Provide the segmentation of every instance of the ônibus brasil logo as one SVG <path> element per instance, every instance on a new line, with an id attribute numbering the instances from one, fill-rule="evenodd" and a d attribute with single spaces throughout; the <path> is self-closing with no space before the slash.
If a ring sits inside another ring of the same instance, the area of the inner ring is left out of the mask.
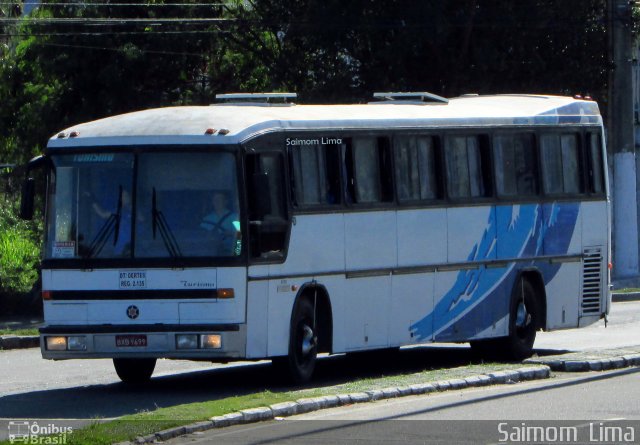
<path id="1" fill-rule="evenodd" d="M 10 443 L 14 444 L 61 445 L 67 444 L 68 436 L 72 434 L 73 428 L 68 426 L 62 427 L 56 425 L 52 423 L 45 425 L 41 425 L 37 422 L 23 421 L 10 421 L 8 425 L 9 439 Z"/>

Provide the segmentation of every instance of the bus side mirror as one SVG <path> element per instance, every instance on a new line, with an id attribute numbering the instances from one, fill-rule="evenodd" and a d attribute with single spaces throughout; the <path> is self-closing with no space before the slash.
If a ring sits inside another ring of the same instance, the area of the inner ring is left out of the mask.
<path id="1" fill-rule="evenodd" d="M 253 175 L 253 196 L 255 201 L 252 204 L 257 219 L 262 220 L 264 217 L 272 212 L 271 197 L 270 187 L 268 175 L 265 173 L 257 173 Z"/>
<path id="2" fill-rule="evenodd" d="M 20 218 L 24 220 L 32 220 L 34 211 L 35 191 L 35 180 L 32 178 L 26 178 L 23 184 L 22 189 L 20 211 Z"/>

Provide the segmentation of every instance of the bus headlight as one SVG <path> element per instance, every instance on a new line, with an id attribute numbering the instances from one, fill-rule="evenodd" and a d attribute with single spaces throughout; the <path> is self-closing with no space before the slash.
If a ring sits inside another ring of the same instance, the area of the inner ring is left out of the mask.
<path id="1" fill-rule="evenodd" d="M 46 346 L 47 350 L 54 351 L 67 351 L 67 337 L 46 337 Z"/>
<path id="2" fill-rule="evenodd" d="M 198 336 L 195 334 L 177 334 L 176 337 L 176 349 L 198 349 Z"/>
<path id="3" fill-rule="evenodd" d="M 217 334 L 206 334 L 200 336 L 201 344 L 202 349 L 220 349 L 222 345 L 221 344 L 221 335 Z"/>
<path id="4" fill-rule="evenodd" d="M 67 346 L 68 350 L 73 351 L 87 351 L 86 337 L 82 336 L 71 336 L 67 338 Z"/>

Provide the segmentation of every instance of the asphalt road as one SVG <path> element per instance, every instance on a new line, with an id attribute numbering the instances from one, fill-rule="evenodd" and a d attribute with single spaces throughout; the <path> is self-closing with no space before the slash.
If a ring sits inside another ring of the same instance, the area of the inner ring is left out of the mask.
<path id="1" fill-rule="evenodd" d="M 150 385 L 139 388 L 129 388 L 119 382 L 110 360 L 76 360 L 55 362 L 41 359 L 39 349 L 0 351 L 0 421 L 11 419 L 61 419 L 77 426 L 96 418 L 111 418 L 136 412 L 187 403 L 197 402 L 268 389 L 274 391 L 288 388 L 272 370 L 268 363 L 239 363 L 228 365 L 161 360 Z M 314 383 L 318 385 L 333 385 L 359 378 L 415 372 L 428 368 L 448 367 L 468 364 L 473 359 L 467 345 L 431 345 L 403 350 L 393 361 L 374 356 L 370 361 L 354 362 L 340 356 L 328 358 L 320 361 Z M 614 303 L 608 327 L 602 322 L 584 329 L 540 334 L 535 346 L 541 355 L 559 351 L 622 347 L 640 345 L 640 302 Z M 0 440 L 6 437 L 4 429 L 0 427 Z"/>
<path id="2" fill-rule="evenodd" d="M 566 443 L 575 438 L 582 443 L 640 443 L 640 369 L 632 368 L 624 370 L 584 374 L 562 374 L 550 380 L 534 381 L 513 385 L 506 385 L 385 400 L 378 402 L 331 409 L 264 423 L 245 425 L 216 430 L 170 440 L 167 444 L 287 444 L 488 444 L 500 443 L 512 438 L 533 439 L 532 434 L 544 434 L 545 443 L 561 442 Z M 532 431 L 536 427 L 543 427 L 542 431 Z M 522 440 L 527 443 L 538 442 L 531 440 Z M 510 440 L 517 444 L 520 440 Z"/>

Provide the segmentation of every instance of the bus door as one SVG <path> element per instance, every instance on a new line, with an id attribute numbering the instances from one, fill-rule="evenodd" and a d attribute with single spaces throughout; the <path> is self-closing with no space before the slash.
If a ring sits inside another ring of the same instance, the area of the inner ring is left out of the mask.
<path id="1" fill-rule="evenodd" d="M 285 197 L 284 155 L 278 152 L 247 153 L 245 160 L 247 187 L 249 226 L 249 254 L 253 261 L 280 262 L 284 260 L 289 221 L 289 217 Z"/>

